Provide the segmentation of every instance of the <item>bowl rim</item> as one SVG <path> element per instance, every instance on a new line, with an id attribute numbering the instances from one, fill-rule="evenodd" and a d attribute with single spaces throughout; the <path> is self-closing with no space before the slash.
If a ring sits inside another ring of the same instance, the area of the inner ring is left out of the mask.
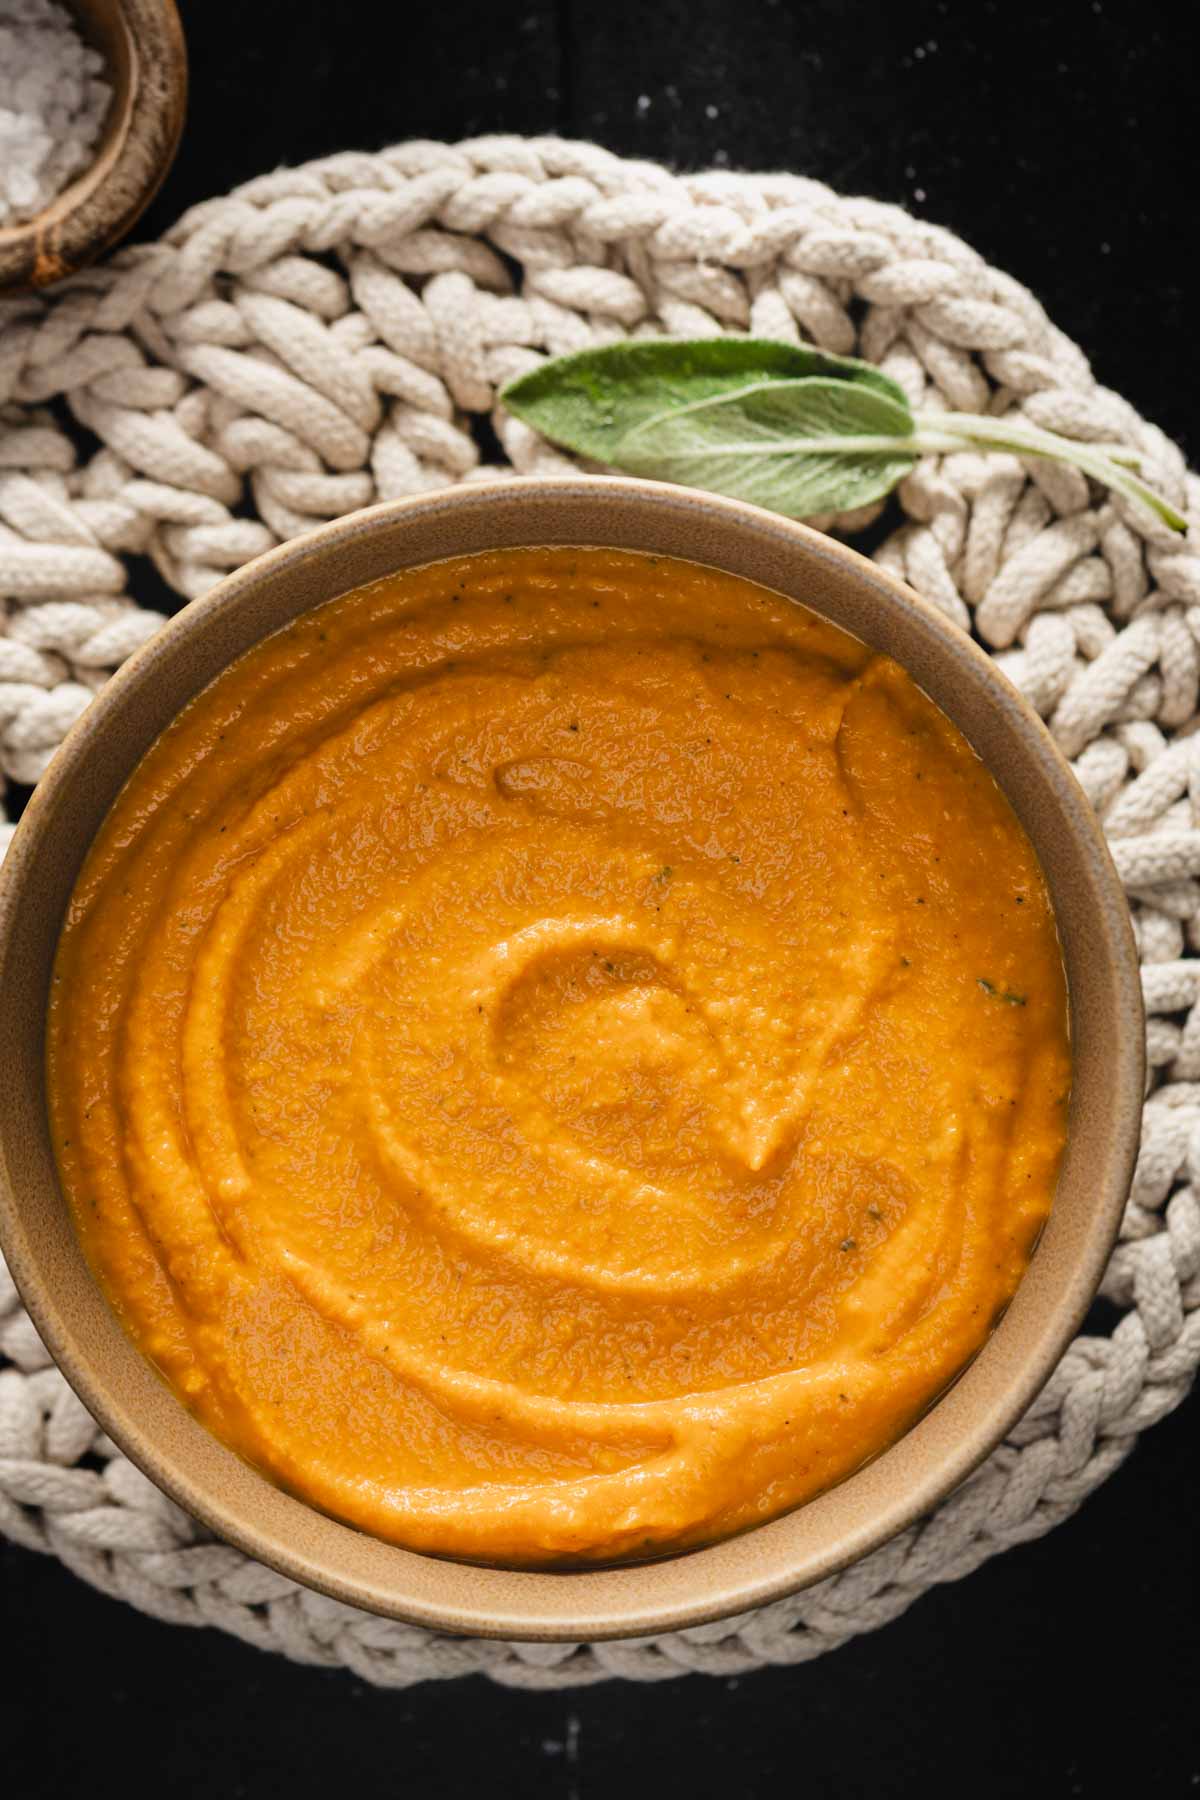
<path id="1" fill-rule="evenodd" d="M 158 193 L 174 161 L 185 122 L 188 92 L 188 54 L 176 0 L 114 0 L 109 11 L 112 32 L 121 39 L 129 67 L 124 82 L 109 68 L 112 96 L 95 145 L 93 159 L 32 218 L 0 227 L 0 297 L 41 289 L 84 269 L 130 230 Z M 73 22 L 90 45 L 94 42 L 93 7 L 66 0 Z"/>
<path id="2" fill-rule="evenodd" d="M 151 1481 L 221 1538 L 304 1586 L 372 1612 L 436 1630 L 527 1641 L 595 1641 L 687 1628 L 750 1610 L 832 1575 L 911 1526 L 963 1482 L 994 1449 L 1044 1385 L 1083 1321 L 1116 1237 L 1137 1154 L 1145 1059 L 1140 972 L 1128 909 L 1101 827 L 1072 772 L 1038 716 L 984 650 L 929 602 L 852 548 L 801 524 L 721 496 L 626 477 L 569 475 L 476 482 L 385 502 L 319 526 L 255 558 L 178 612 L 114 674 L 57 750 L 25 810 L 0 873 L 0 979 L 3 975 L 24 887 L 60 795 L 86 764 L 93 733 L 138 689 L 142 671 L 170 644 L 196 641 L 262 582 L 395 523 L 426 524 L 444 513 L 481 514 L 518 494 L 532 521 L 526 544 L 598 542 L 594 532 L 550 537 L 537 523 L 594 505 L 602 489 L 647 523 L 670 512 L 680 524 L 706 516 L 734 547 L 743 533 L 858 582 L 882 617 L 901 611 L 933 643 L 935 657 L 953 649 L 958 668 L 989 691 L 1053 792 L 1061 819 L 1101 898 L 1089 954 L 1105 965 L 1118 1032 L 1111 1046 L 1112 1080 L 1127 1105 L 1116 1122 L 1079 1259 L 1056 1280 L 1038 1279 L 1040 1245 L 1006 1314 L 974 1359 L 895 1444 L 853 1475 L 800 1508 L 730 1539 L 648 1563 L 558 1571 L 499 1569 L 409 1551 L 367 1536 L 294 1499 L 209 1436 L 154 1373 L 150 1377 L 190 1429 L 234 1465 L 223 1485 L 179 1466 L 151 1439 L 151 1429 L 97 1367 L 44 1275 L 10 1175 L 4 1116 L 0 1116 L 0 1241 L 23 1302 L 57 1365 L 99 1424 Z M 1008 1371 L 999 1400 L 960 1422 L 952 1443 L 923 1461 L 913 1442 L 949 1407 L 954 1413 L 1006 1336 L 1014 1344 L 1018 1313 L 1037 1341 Z M 826 1517 L 852 1487 L 873 1493 L 883 1480 L 883 1502 L 847 1524 L 835 1543 L 806 1548 L 796 1522 Z M 303 1522 L 325 1539 L 344 1533 L 373 1564 L 368 1574 L 347 1574 L 298 1544 Z M 756 1570 L 736 1549 L 770 1535 L 776 1548 Z M 687 1567 L 696 1579 L 670 1582 L 671 1598 L 653 1597 L 661 1572 Z M 248 1483 L 259 1488 L 253 1507 L 228 1493 Z M 130 771 L 158 733 L 139 737 Z M 397 568 L 441 559 L 397 557 Z M 334 580 L 325 598 L 351 591 Z M 707 567 L 729 566 L 709 556 L 695 557 Z M 146 1372 L 151 1366 L 123 1339 Z"/>

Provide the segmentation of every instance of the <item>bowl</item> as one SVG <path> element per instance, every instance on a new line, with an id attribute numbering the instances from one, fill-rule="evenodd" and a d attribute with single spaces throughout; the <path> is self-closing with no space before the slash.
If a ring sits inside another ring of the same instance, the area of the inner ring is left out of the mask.
<path id="1" fill-rule="evenodd" d="M 182 130 L 187 100 L 187 52 L 174 0 L 68 0 L 82 37 L 103 54 L 112 98 L 91 165 L 56 196 L 40 214 L 22 224 L 0 228 L 0 292 L 44 287 L 87 265 L 120 239 L 132 226 L 158 190 L 172 162 Z"/>
<path id="2" fill-rule="evenodd" d="M 20 823 L 0 877 L 0 1057 L 0 1240 L 32 1319 L 69 1381 L 107 1432 L 152 1480 L 224 1539 L 305 1585 L 381 1614 L 444 1630 L 521 1639 L 580 1640 L 652 1633 L 742 1612 L 833 1574 L 927 1513 L 992 1451 L 1049 1377 L 1089 1307 L 1116 1234 L 1137 1150 L 1144 1072 L 1141 984 L 1127 907 L 1100 830 L 1075 779 L 1039 720 L 977 645 L 930 605 L 852 550 L 803 526 L 739 503 L 664 485 L 612 477 L 476 484 L 375 507 L 322 527 L 258 558 L 183 610 L 112 679 L 59 749 Z M 1074 1071 L 1067 1145 L 1051 1217 L 1008 1311 L 974 1360 L 904 1438 L 841 1484 L 795 1511 L 729 1540 L 642 1565 L 560 1572 L 519 1572 L 436 1559 L 367 1536 L 286 1495 L 201 1428 L 125 1336 L 84 1262 L 55 1174 L 44 1095 L 44 1024 L 51 964 L 67 899 L 95 831 L 140 756 L 186 701 L 248 647 L 310 607 L 397 569 L 460 553 L 531 544 L 596 544 L 688 558 L 750 579 L 798 600 L 900 662 L 965 734 L 1002 786 L 1040 857 L 1056 911 L 1069 989 Z"/>

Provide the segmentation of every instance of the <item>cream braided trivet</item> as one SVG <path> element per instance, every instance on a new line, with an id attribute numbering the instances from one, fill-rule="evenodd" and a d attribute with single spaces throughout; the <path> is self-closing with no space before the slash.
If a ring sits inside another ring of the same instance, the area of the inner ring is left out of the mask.
<path id="1" fill-rule="evenodd" d="M 638 332 L 694 335 L 750 329 L 875 359 L 923 406 L 1022 412 L 1041 426 L 1087 439 L 1127 441 L 1143 451 L 1151 478 L 1200 525 L 1200 489 L 1177 449 L 1093 379 L 1082 353 L 1050 325 L 1034 298 L 952 236 L 884 204 L 843 198 L 807 179 L 716 174 L 684 178 L 577 143 L 492 138 L 455 147 L 417 143 L 273 174 L 189 212 L 163 242 L 130 250 L 44 299 L 0 301 L 0 766 L 12 782 L 32 783 L 92 694 L 159 622 L 124 598 L 126 555 L 150 556 L 169 585 L 190 598 L 275 541 L 370 502 L 497 472 L 487 420 L 514 473 L 561 471 L 568 462 L 494 407 L 497 387 L 539 357 Z M 51 1552 L 91 1583 L 169 1621 L 215 1624 L 259 1646 L 392 1685 L 475 1672 L 528 1688 L 804 1661 L 901 1613 L 917 1595 L 1064 1519 L 1187 1390 L 1200 1357 L 1200 921 L 1200 555 L 1065 468 L 962 455 L 925 461 L 899 493 L 907 521 L 883 543 L 878 559 L 978 634 L 1047 720 L 1103 819 L 1131 899 L 1143 965 L 1152 1082 L 1134 1191 L 1104 1288 L 1116 1320 L 1110 1335 L 1078 1338 L 1040 1399 L 989 1462 L 930 1518 L 837 1578 L 740 1620 L 634 1643 L 573 1648 L 456 1640 L 382 1621 L 310 1593 L 210 1540 L 112 1449 L 49 1361 L 6 1280 L 1 1284 L 0 1529 L 27 1547 Z"/>

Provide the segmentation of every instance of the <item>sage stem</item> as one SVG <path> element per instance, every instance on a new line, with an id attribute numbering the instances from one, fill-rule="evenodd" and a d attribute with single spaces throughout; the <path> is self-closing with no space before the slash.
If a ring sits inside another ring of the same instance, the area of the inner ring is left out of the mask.
<path id="1" fill-rule="evenodd" d="M 1176 507 L 1127 466 L 1138 453 L 1105 445 L 1087 444 L 1042 429 L 1023 421 L 953 413 L 928 413 L 914 415 L 917 430 L 910 442 L 921 451 L 947 453 L 974 448 L 1005 451 L 1028 457 L 1038 457 L 1074 465 L 1101 484 L 1150 509 L 1161 520 L 1178 533 L 1187 532 L 1187 519 Z"/>

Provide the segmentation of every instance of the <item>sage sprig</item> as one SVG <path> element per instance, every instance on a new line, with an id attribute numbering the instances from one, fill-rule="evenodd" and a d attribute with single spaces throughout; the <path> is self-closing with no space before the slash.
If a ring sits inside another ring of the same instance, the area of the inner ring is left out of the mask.
<path id="1" fill-rule="evenodd" d="M 797 518 L 854 509 L 886 495 L 925 454 L 967 450 L 1000 451 L 1072 464 L 1099 483 L 1143 506 L 1176 531 L 1187 532 L 1187 520 L 1140 476 L 1139 454 L 1123 446 L 1084 443 L 1042 430 L 1023 419 L 913 410 L 899 384 L 869 363 L 770 340 L 744 338 L 690 340 L 633 340 L 548 360 L 504 388 L 501 398 L 509 411 L 566 449 L 625 472 L 719 492 Z"/>

